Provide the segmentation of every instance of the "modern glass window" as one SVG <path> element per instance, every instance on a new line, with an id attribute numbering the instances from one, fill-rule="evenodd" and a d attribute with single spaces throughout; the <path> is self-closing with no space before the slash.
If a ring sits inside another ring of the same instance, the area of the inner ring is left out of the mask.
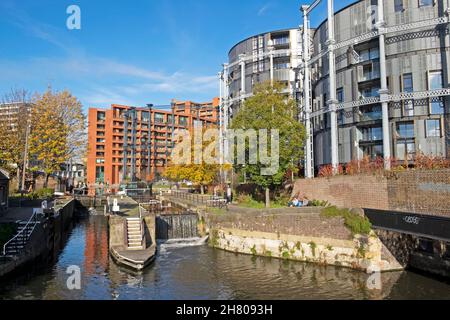
<path id="1" fill-rule="evenodd" d="M 378 59 L 379 57 L 379 49 L 377 46 L 376 48 L 366 49 L 368 50 L 363 50 L 359 53 L 360 57 L 360 61 L 365 61 Z"/>
<path id="2" fill-rule="evenodd" d="M 430 113 L 433 115 L 440 115 L 444 114 L 444 102 L 439 100 L 435 101 L 432 101 L 430 107 Z"/>
<path id="3" fill-rule="evenodd" d="M 429 86 L 430 90 L 442 89 L 443 87 L 443 82 L 442 71 L 433 71 L 429 72 Z"/>
<path id="4" fill-rule="evenodd" d="M 288 63 L 276 63 L 278 64 L 274 64 L 274 69 L 277 70 L 284 69 L 288 69 L 290 68 L 290 64 Z"/>
<path id="5" fill-rule="evenodd" d="M 404 111 L 404 116 L 414 116 L 414 104 L 413 100 L 407 100 L 405 101 L 404 102 L 404 107 L 403 105 Z"/>
<path id="6" fill-rule="evenodd" d="M 377 144 L 378 145 L 363 146 L 362 149 L 364 156 L 368 156 L 373 160 L 375 160 L 377 158 L 382 158 L 384 155 L 383 149 L 383 145 Z"/>
<path id="7" fill-rule="evenodd" d="M 394 4 L 395 12 L 402 12 L 404 9 L 403 0 L 394 0 Z"/>
<path id="8" fill-rule="evenodd" d="M 360 120 L 363 121 L 371 121 L 378 120 L 382 119 L 382 109 L 381 105 L 370 105 L 368 106 L 364 106 L 360 108 Z"/>
<path id="9" fill-rule="evenodd" d="M 369 128 L 364 128 L 360 131 L 362 131 L 363 140 L 366 141 L 374 141 L 383 140 L 383 134 L 382 127 L 367 127 Z"/>
<path id="10" fill-rule="evenodd" d="M 149 120 L 149 112 L 144 112 L 144 110 L 141 114 L 141 118 L 143 122 L 148 122 Z"/>
<path id="11" fill-rule="evenodd" d="M 155 113 L 154 118 L 155 119 L 155 123 L 163 123 L 164 121 L 164 115 L 159 113 Z"/>
<path id="12" fill-rule="evenodd" d="M 273 40 L 273 44 L 276 45 L 280 45 L 289 44 L 289 37 L 287 36 L 280 36 L 282 37 L 278 37 L 271 39 Z"/>
<path id="13" fill-rule="evenodd" d="M 438 119 L 430 119 L 426 121 L 426 137 L 441 137 L 441 121 Z"/>
<path id="14" fill-rule="evenodd" d="M 360 94 L 360 98 L 364 98 L 375 97 L 379 96 L 379 92 L 380 88 L 378 87 L 372 87 L 370 88 L 366 88 L 361 90 Z"/>
<path id="15" fill-rule="evenodd" d="M 99 166 L 97 167 L 96 168 L 96 181 L 99 182 L 104 182 L 104 168 L 103 166 Z"/>
<path id="16" fill-rule="evenodd" d="M 187 124 L 187 117 L 179 117 L 179 125 L 182 126 L 186 126 Z"/>
<path id="17" fill-rule="evenodd" d="M 414 158 L 415 152 L 415 144 L 414 139 L 401 139 L 401 140 L 397 142 L 397 158 L 400 160 L 411 160 Z"/>
<path id="18" fill-rule="evenodd" d="M 344 92 L 343 88 L 339 88 L 336 93 L 336 97 L 339 103 L 343 103 L 344 101 Z"/>
<path id="19" fill-rule="evenodd" d="M 404 122 L 402 123 L 398 123 L 397 126 L 397 131 L 399 138 L 414 138 L 415 134 L 414 133 L 414 122 Z"/>
<path id="20" fill-rule="evenodd" d="M 104 112 L 98 112 L 97 115 L 97 121 L 105 121 L 106 117 L 106 113 Z"/>
<path id="21" fill-rule="evenodd" d="M 410 93 L 414 91 L 413 86 L 413 80 L 412 73 L 408 73 L 403 75 L 402 84 L 403 92 Z"/>
<path id="22" fill-rule="evenodd" d="M 434 4 L 434 0 L 418 0 L 419 4 L 419 7 L 433 6 Z"/>

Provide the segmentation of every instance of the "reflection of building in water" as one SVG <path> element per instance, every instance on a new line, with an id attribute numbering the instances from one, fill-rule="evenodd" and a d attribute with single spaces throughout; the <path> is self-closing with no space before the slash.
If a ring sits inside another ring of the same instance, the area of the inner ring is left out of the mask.
<path id="1" fill-rule="evenodd" d="M 94 274 L 96 268 L 100 267 L 104 270 L 107 270 L 108 266 L 109 253 L 108 252 L 107 221 L 104 219 L 98 218 L 100 219 L 91 219 L 87 225 L 85 230 L 86 234 L 85 240 L 86 239 L 84 255 L 85 256 L 84 267 L 86 274 Z"/>

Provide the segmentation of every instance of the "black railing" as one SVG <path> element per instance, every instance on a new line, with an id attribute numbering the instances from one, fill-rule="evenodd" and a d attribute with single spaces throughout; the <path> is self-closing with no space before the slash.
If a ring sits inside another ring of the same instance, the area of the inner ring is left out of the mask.
<path id="1" fill-rule="evenodd" d="M 180 191 L 171 191 L 170 195 L 176 198 L 189 201 L 195 204 L 202 205 L 204 205 L 208 207 L 217 207 L 219 208 L 226 207 L 228 203 L 227 200 L 218 196 L 210 195 L 204 195 L 191 193 Z"/>

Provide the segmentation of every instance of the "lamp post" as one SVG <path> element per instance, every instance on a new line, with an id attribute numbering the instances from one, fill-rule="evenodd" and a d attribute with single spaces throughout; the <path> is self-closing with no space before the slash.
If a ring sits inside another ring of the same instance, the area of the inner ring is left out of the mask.
<path id="1" fill-rule="evenodd" d="M 148 135 L 147 154 L 148 159 L 147 166 L 147 173 L 149 180 L 152 173 L 151 166 L 151 153 L 152 133 L 152 119 L 151 121 L 152 115 L 152 109 L 154 105 L 152 104 L 147 104 L 147 107 L 149 111 L 148 122 Z"/>

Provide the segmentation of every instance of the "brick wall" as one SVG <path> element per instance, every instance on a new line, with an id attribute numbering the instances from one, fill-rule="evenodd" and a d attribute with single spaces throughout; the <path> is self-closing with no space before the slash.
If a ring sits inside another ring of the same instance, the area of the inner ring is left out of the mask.
<path id="1" fill-rule="evenodd" d="M 321 178 L 310 180 L 298 180 L 295 185 L 293 195 L 305 196 L 309 199 L 325 200 L 336 206 L 351 208 L 368 208 L 384 210 L 394 210 L 446 216 L 450 216 L 450 169 L 439 170 L 409 171 L 397 173 L 392 173 L 386 176 L 340 176 L 329 178 Z"/>

